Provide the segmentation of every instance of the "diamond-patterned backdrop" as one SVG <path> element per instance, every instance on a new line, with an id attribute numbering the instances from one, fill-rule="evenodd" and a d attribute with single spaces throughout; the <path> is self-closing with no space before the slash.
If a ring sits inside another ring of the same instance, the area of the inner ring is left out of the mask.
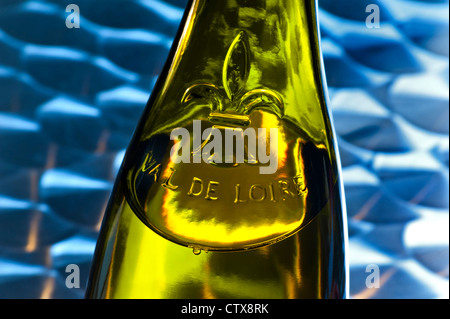
<path id="1" fill-rule="evenodd" d="M 0 0 L 0 298 L 83 298 L 86 280 L 104 208 L 125 149 L 164 62 L 186 4 L 186 0 L 50 0 L 44 1 Z M 351 298 L 448 298 L 449 280 L 449 76 L 448 0 L 319 0 L 323 51 L 332 111 L 339 142 L 348 211 L 350 278 Z M 71 264 L 80 266 L 81 288 L 66 288 L 66 266 Z M 66 6 L 76 3 L 81 11 L 80 28 L 66 28 Z M 366 282 L 373 271 L 372 264 L 380 269 L 380 288 L 368 288 Z M 370 17 L 374 4 L 380 9 L 379 29 Z"/>

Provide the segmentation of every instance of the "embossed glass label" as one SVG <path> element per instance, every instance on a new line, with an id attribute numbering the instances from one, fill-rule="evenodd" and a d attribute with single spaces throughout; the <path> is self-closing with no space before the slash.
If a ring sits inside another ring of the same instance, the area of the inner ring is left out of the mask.
<path id="1" fill-rule="evenodd" d="M 327 201 L 308 189 L 309 182 L 314 183 L 314 172 L 305 172 L 311 161 L 322 161 L 326 156 L 323 147 L 314 145 L 306 140 L 297 127 L 284 118 L 284 105 L 281 93 L 265 88 L 255 88 L 249 91 L 244 90 L 250 68 L 250 59 L 247 35 L 241 31 L 230 46 L 223 67 L 222 84 L 201 82 L 188 85 L 179 103 L 189 110 L 198 105 L 207 105 L 211 111 L 205 116 L 197 116 L 184 122 L 182 126 L 162 131 L 143 142 L 131 163 L 140 163 L 133 168 L 128 168 L 129 201 L 135 212 L 144 223 L 162 236 L 179 244 L 205 250 L 237 250 L 253 248 L 278 241 L 297 231 L 319 212 L 315 207 L 322 207 Z M 308 204 L 307 199 L 316 201 L 317 205 Z M 317 175 L 323 178 L 323 170 Z"/>

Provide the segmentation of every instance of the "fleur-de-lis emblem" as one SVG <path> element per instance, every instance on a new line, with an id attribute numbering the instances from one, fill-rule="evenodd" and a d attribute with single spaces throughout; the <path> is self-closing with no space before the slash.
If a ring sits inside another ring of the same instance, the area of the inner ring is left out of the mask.
<path id="1" fill-rule="evenodd" d="M 247 83 L 251 67 L 250 56 L 250 46 L 247 34 L 242 30 L 236 37 L 232 43 L 226 55 L 223 67 L 222 74 L 223 89 L 211 83 L 198 83 L 191 86 L 186 90 L 182 98 L 182 103 L 186 103 L 196 99 L 202 99 L 209 102 L 211 110 L 209 120 L 214 123 L 229 124 L 239 126 L 246 126 L 250 125 L 249 114 L 256 109 L 264 109 L 275 114 L 281 119 L 284 115 L 284 105 L 282 97 L 276 91 L 264 88 L 259 88 L 244 92 L 245 87 Z"/>

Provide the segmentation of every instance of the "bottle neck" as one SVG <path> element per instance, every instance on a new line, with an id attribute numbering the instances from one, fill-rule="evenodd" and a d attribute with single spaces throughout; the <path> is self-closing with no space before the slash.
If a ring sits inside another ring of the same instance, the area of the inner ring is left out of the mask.
<path id="1" fill-rule="evenodd" d="M 229 48 L 240 32 L 245 32 L 250 66 L 247 90 L 263 85 L 276 88 L 284 88 L 289 84 L 285 82 L 294 76 L 311 76 L 311 67 L 318 61 L 313 61 L 318 55 L 318 42 L 316 16 L 316 0 L 222 0 L 218 1 L 204 0 L 193 0 L 189 18 L 191 20 L 184 31 L 181 50 L 186 61 L 190 51 L 195 52 L 195 57 L 198 72 L 193 77 L 201 75 L 205 77 L 221 74 L 223 66 L 219 62 L 225 62 Z"/>
<path id="2" fill-rule="evenodd" d="M 310 136 L 317 136 L 327 130 L 328 123 L 323 122 L 326 109 L 326 99 L 324 94 L 323 75 L 317 21 L 317 2 L 313 0 L 192 0 L 190 9 L 185 16 L 184 27 L 179 34 L 170 64 L 166 68 L 162 89 L 159 98 L 165 100 L 177 96 L 179 101 L 188 95 L 189 88 L 218 91 L 214 96 L 220 96 L 227 101 L 219 103 L 225 109 L 212 110 L 221 113 L 242 113 L 242 100 L 250 93 L 264 90 L 269 93 L 261 98 L 273 101 L 276 108 L 281 106 L 281 116 L 303 127 Z M 173 105 L 174 110 L 179 106 Z"/>

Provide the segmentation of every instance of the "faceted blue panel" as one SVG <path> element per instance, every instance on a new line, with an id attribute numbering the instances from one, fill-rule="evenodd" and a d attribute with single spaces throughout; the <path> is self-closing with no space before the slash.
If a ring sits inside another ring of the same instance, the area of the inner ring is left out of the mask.
<path id="1" fill-rule="evenodd" d="M 82 298 L 103 213 L 126 148 L 165 61 L 188 0 L 0 0 L 0 298 Z M 448 0 L 319 0 L 319 17 L 324 62 L 330 97 L 330 106 L 337 135 L 348 214 L 350 283 L 351 298 L 448 298 L 449 284 L 449 134 L 449 4 Z M 72 12 L 65 8 L 70 4 L 79 5 L 80 28 L 66 28 L 66 20 Z M 80 288 L 68 288 L 68 265 L 76 265 L 80 272 Z M 375 21 L 379 8 L 379 26 Z"/>
<path id="2" fill-rule="evenodd" d="M 116 64 L 126 69 L 134 71 L 144 75 L 150 75 L 154 76 L 160 74 L 162 67 L 161 62 L 167 57 L 171 44 L 165 36 L 152 32 L 139 30 L 128 31 L 130 30 L 122 31 L 115 30 L 111 32 L 106 30 L 102 32 L 102 38 L 100 42 L 100 53 Z M 130 47 L 134 49 L 129 50 Z"/>
<path id="3" fill-rule="evenodd" d="M 53 262 L 54 267 L 58 272 L 61 278 L 66 278 L 69 272 L 71 274 L 71 265 L 75 265 L 79 268 L 80 276 L 79 280 L 80 288 L 78 289 L 70 289 L 75 293 L 81 297 L 83 292 L 86 287 L 92 256 L 92 252 L 95 248 L 96 240 L 95 236 L 88 237 L 81 235 L 76 235 L 60 242 L 52 246 L 49 253 Z M 61 293 L 68 290 L 65 286 L 61 285 Z M 62 295 L 56 294 L 55 297 L 60 298 L 67 298 Z"/>
<path id="4" fill-rule="evenodd" d="M 390 20 L 390 12 L 383 7 L 382 1 L 370 0 L 348 0 L 339 2 L 331 0 L 320 0 L 320 6 L 325 10 L 344 20 L 353 20 L 358 22 L 365 21 L 368 15 L 366 11 L 369 5 L 378 5 L 380 12 L 380 17 L 383 21 Z"/>
<path id="5" fill-rule="evenodd" d="M 47 86 L 67 94 L 77 95 L 84 98 L 88 98 L 101 91 L 130 82 L 132 83 L 138 81 L 138 75 L 127 70 L 122 69 L 103 57 L 92 56 L 82 51 L 64 48 L 47 47 L 30 45 L 25 47 L 23 54 L 25 68 L 28 73 L 37 80 Z"/>
<path id="6" fill-rule="evenodd" d="M 55 92 L 42 86 L 41 84 L 26 74 L 14 69 L 6 67 L 2 68 L 0 65 L 0 112 L 8 112 L 33 119 L 34 113 L 37 106 L 53 96 Z"/>
<path id="7" fill-rule="evenodd" d="M 413 1 L 406 3 L 403 1 L 389 1 L 383 0 L 383 4 L 389 11 L 399 30 L 407 36 L 412 41 L 419 46 L 431 52 L 448 56 L 449 52 L 449 30 L 448 7 L 448 0 L 434 1 L 434 5 L 429 5 L 429 1 Z M 408 10 L 404 10 L 405 5 L 408 5 Z"/>
<path id="8" fill-rule="evenodd" d="M 49 143 L 45 136 L 39 123 L 23 117 L 7 113 L 0 113 L 0 154 L 2 154 L 2 160 L 29 167 L 36 167 L 43 166 L 46 160 Z"/>
<path id="9" fill-rule="evenodd" d="M 36 116 L 41 125 L 42 129 L 50 139 L 62 145 L 70 145 L 84 149 L 93 150 L 97 149 L 98 141 L 106 128 L 105 121 L 99 109 L 88 105 L 64 98 L 56 98 L 42 105 L 37 109 Z"/>
<path id="10" fill-rule="evenodd" d="M 106 181 L 91 178 L 65 170 L 57 169 L 53 169 L 44 173 L 40 180 L 39 191 L 42 198 L 58 215 L 77 224 L 91 226 L 96 226 L 101 222 L 102 212 L 105 207 L 107 201 L 111 190 L 111 184 Z M 79 207 L 80 203 L 82 203 L 82 207 Z"/>
<path id="11" fill-rule="evenodd" d="M 333 70 L 333 72 L 328 72 L 327 75 L 328 84 L 332 87 L 358 87 L 367 88 L 384 84 L 390 80 L 391 76 L 383 72 L 369 68 L 353 60 L 341 46 L 330 39 L 326 38 L 322 41 L 323 54 L 324 62 L 326 70 Z"/>
<path id="12" fill-rule="evenodd" d="M 449 190 L 449 177 L 445 169 L 444 165 L 431 155 L 421 152 L 410 152 L 407 154 L 381 154 L 376 157 L 373 164 L 376 172 L 382 181 L 383 185 L 394 195 L 407 202 L 429 207 L 444 208 L 448 208 L 449 204 L 449 200 L 448 196 Z"/>
<path id="13" fill-rule="evenodd" d="M 0 234 L 0 245 L 7 247 L 21 248 L 27 251 L 53 244 L 73 234 L 75 230 L 72 224 L 67 222 L 53 213 L 46 205 L 18 199 L 6 197 L 0 197 L 0 222 L 2 226 L 2 231 Z"/>
<path id="14" fill-rule="evenodd" d="M 399 76 L 389 89 L 388 104 L 396 113 L 400 114 L 411 123 L 420 127 L 428 131 L 446 134 L 449 134 L 449 112 L 448 103 L 449 99 L 448 84 L 448 80 L 437 74 L 429 72 L 419 74 Z M 439 118 L 435 114 L 440 114 Z"/>
<path id="15" fill-rule="evenodd" d="M 185 5 L 181 8 L 175 7 L 168 5 L 163 1 L 153 0 L 149 1 L 107 0 L 96 0 L 95 2 L 88 0 L 80 0 L 76 1 L 66 0 L 51 0 L 50 2 L 60 5 L 64 8 L 68 5 L 74 3 L 78 5 L 82 11 L 83 16 L 88 20 L 102 26 L 124 29 L 145 29 L 154 30 L 168 35 L 173 37 L 178 28 L 178 24 L 182 16 Z"/>
<path id="16" fill-rule="evenodd" d="M 96 104 L 98 108 L 102 111 L 103 115 L 107 120 L 108 126 L 112 131 L 119 131 L 123 130 L 128 133 L 136 127 L 135 119 L 139 117 L 143 111 L 149 97 L 149 93 L 141 89 L 130 86 L 124 86 L 122 87 L 118 87 L 111 90 L 102 92 L 97 95 Z"/>
<path id="17" fill-rule="evenodd" d="M 66 16 L 59 6 L 33 1 L 27 1 L 27 2 L 4 8 L 0 11 L 0 28 L 2 29 L 13 38 L 23 41 L 23 45 L 30 43 L 46 45 L 65 46 L 82 49 L 88 51 L 94 51 L 97 39 L 96 30 L 92 28 L 85 28 L 81 29 L 76 32 L 68 28 L 61 28 L 61 25 L 65 25 Z"/>

